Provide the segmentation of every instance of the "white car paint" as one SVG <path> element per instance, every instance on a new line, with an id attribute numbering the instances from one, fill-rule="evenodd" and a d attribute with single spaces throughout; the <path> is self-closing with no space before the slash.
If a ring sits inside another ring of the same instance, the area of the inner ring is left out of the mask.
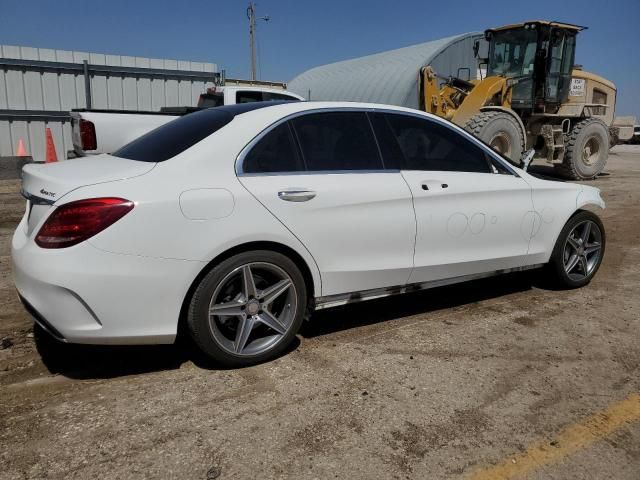
<path id="1" fill-rule="evenodd" d="M 402 171 L 413 193 L 417 224 L 417 235 L 415 251 L 415 266 L 409 283 L 425 282 L 455 276 L 469 275 L 490 270 L 513 268 L 526 263 L 529 238 L 526 230 L 523 235 L 523 226 L 527 221 L 522 215 L 531 209 L 531 188 L 525 180 L 520 177 L 486 173 L 415 171 Z M 428 191 L 422 188 L 422 184 L 428 184 Z"/>
<path id="2" fill-rule="evenodd" d="M 415 242 L 415 221 L 410 192 L 400 173 L 371 173 L 307 175 L 241 176 L 241 183 L 303 243 L 315 260 L 322 274 L 323 284 L 323 296 L 403 284 L 407 282 L 413 266 L 413 253 Z M 283 202 L 276 193 L 287 191 L 312 191 L 317 196 L 308 202 Z"/>
<path id="3" fill-rule="evenodd" d="M 353 103 L 305 102 L 274 105 L 238 115 L 229 124 L 167 161 L 156 163 L 139 162 L 105 155 L 40 166 L 26 165 L 22 184 L 26 195 L 52 201 L 51 205 L 31 205 L 12 237 L 12 255 L 15 283 L 20 295 L 69 342 L 101 344 L 171 343 L 175 338 L 180 314 L 193 284 L 220 254 L 253 242 L 270 242 L 292 250 L 302 259 L 312 278 L 313 295 L 319 307 L 337 305 L 357 296 L 375 298 L 374 290 L 402 291 L 419 282 L 451 283 L 471 275 L 483 275 L 511 268 L 525 268 L 547 262 L 562 226 L 576 210 L 588 204 L 605 207 L 597 188 L 543 180 L 510 166 L 515 175 L 407 171 L 320 173 L 289 175 L 239 175 L 235 172 L 244 151 L 259 134 L 287 116 L 334 109 L 385 110 L 421 116 L 435 122 L 445 122 L 431 115 L 398 107 Z M 99 197 L 121 197 L 135 202 L 135 207 L 116 223 L 82 243 L 67 248 L 47 249 L 39 247 L 33 239 L 56 207 L 78 200 Z M 277 193 L 288 190 L 312 190 L 317 195 L 308 202 L 282 202 Z M 462 135 L 481 145 L 460 128 L 447 124 Z M 423 181 L 430 185 L 429 192 L 420 188 Z M 504 164 L 491 150 L 481 147 Z"/>

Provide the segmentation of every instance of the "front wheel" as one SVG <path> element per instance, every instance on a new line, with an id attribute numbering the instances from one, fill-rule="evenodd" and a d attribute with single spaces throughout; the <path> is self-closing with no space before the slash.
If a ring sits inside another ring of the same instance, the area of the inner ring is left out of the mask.
<path id="1" fill-rule="evenodd" d="M 303 320 L 307 303 L 307 297 L 304 279 L 299 269 L 293 261 L 280 253 L 269 251 L 253 251 L 238 254 L 222 262 L 211 270 L 202 280 L 196 289 L 191 301 L 187 321 L 192 338 L 204 353 L 219 364 L 231 367 L 247 366 L 268 360 L 280 354 L 293 340 Z"/>
<path id="2" fill-rule="evenodd" d="M 508 158 L 516 165 L 520 165 L 525 146 L 524 141 L 524 135 L 518 121 L 511 114 L 501 111 L 482 111 L 473 116 L 463 127 L 470 133 L 486 143 L 492 148 Z"/>
<path id="3" fill-rule="evenodd" d="M 606 238 L 603 224 L 597 215 L 588 211 L 582 211 L 573 216 L 564 226 L 557 240 L 550 260 L 549 267 L 550 272 L 559 285 L 566 288 L 578 288 L 589 283 L 599 268 L 604 255 Z"/>

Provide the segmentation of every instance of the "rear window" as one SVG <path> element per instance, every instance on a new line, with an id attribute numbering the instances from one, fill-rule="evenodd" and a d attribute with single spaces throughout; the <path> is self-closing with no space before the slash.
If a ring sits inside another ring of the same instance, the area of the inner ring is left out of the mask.
<path id="1" fill-rule="evenodd" d="M 113 153 L 114 156 L 144 162 L 161 162 L 169 159 L 179 154 L 223 127 L 233 119 L 234 115 L 220 108 L 200 110 L 183 116 L 153 130 L 124 146 Z"/>
<path id="2" fill-rule="evenodd" d="M 212 107 L 216 107 L 224 105 L 224 94 L 221 92 L 217 92 L 219 93 L 203 94 L 200 95 L 198 103 L 198 107 L 208 108 Z"/>
<path id="3" fill-rule="evenodd" d="M 332 112 L 310 114 L 295 118 L 291 122 L 297 135 L 305 163 L 308 171 L 373 170 L 384 169 L 383 165 L 370 124 L 364 112 Z"/>

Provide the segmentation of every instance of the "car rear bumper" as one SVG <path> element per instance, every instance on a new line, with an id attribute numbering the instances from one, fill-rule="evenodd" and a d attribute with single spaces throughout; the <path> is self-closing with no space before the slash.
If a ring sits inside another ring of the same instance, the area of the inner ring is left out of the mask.
<path id="1" fill-rule="evenodd" d="M 172 343 L 175 338 L 182 304 L 191 283 L 204 264 L 197 262 L 116 254 L 102 251 L 87 242 L 71 247 L 57 250 L 42 249 L 29 239 L 21 225 L 16 230 L 12 243 L 12 258 L 14 282 L 25 307 L 37 323 L 59 340 L 74 343 L 99 344 L 139 344 Z"/>

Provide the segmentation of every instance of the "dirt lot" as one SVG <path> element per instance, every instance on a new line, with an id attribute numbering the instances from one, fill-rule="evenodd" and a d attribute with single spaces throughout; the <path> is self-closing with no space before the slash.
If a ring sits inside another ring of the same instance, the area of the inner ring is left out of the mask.
<path id="1" fill-rule="evenodd" d="M 276 361 L 243 370 L 217 370 L 194 354 L 189 345 L 135 348 L 54 347 L 33 333 L 32 323 L 19 304 L 10 279 L 9 240 L 24 207 L 17 180 L 0 183 L 0 478 L 425 478 L 640 479 L 640 147 L 616 147 L 607 172 L 592 184 L 601 187 L 609 208 L 602 213 L 609 240 L 602 269 L 589 287 L 572 291 L 549 291 L 533 275 L 519 274 L 317 313 L 304 328 L 293 350 Z"/>

